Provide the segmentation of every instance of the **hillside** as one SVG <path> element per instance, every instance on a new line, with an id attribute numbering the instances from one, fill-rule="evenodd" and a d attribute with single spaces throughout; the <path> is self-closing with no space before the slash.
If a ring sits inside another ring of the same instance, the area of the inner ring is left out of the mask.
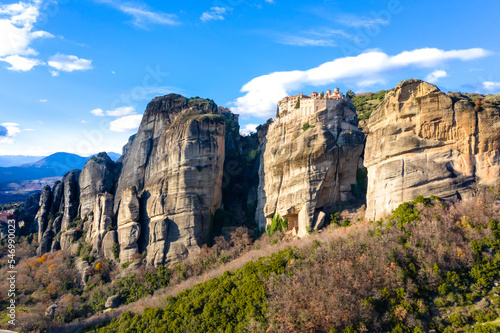
<path id="1" fill-rule="evenodd" d="M 127 312 L 107 324 L 85 329 L 80 332 L 156 332 L 159 327 L 165 332 L 193 331 L 214 332 L 218 331 L 249 332 L 424 332 L 433 329 L 439 332 L 454 332 L 458 329 L 465 332 L 500 332 L 495 321 L 500 313 L 500 299 L 497 294 L 500 242 L 500 222 L 494 218 L 500 215 L 500 204 L 495 205 L 491 196 L 486 197 L 450 206 L 436 198 L 430 199 L 418 198 L 412 202 L 399 206 L 391 216 L 378 222 L 358 222 L 349 227 L 342 227 L 334 222 L 321 234 L 315 235 L 305 243 L 279 251 L 270 256 L 246 264 L 241 268 L 200 284 L 160 301 L 161 308 L 136 309 L 140 314 Z"/>

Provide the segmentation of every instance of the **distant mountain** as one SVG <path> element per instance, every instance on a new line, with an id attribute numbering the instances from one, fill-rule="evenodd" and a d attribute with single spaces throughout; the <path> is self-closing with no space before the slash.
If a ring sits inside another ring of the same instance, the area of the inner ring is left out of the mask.
<path id="1" fill-rule="evenodd" d="M 22 164 L 31 163 L 32 163 L 41 159 L 45 157 L 43 156 L 38 156 L 16 155 L 2 155 L 4 156 L 0 156 L 0 167 L 7 167 L 18 166 Z M 109 156 L 112 158 L 114 157 Z"/>
<path id="2" fill-rule="evenodd" d="M 122 155 L 118 153 L 112 152 L 107 152 L 108 156 L 114 161 L 116 162 Z"/>
<path id="3" fill-rule="evenodd" d="M 49 177 L 55 177 L 62 176 L 67 172 L 73 169 L 82 169 L 88 159 L 87 157 L 82 157 L 76 154 L 64 153 L 56 153 L 31 163 L 26 163 L 19 166 L 0 168 L 0 183 L 7 182 L 14 182 L 39 179 Z"/>

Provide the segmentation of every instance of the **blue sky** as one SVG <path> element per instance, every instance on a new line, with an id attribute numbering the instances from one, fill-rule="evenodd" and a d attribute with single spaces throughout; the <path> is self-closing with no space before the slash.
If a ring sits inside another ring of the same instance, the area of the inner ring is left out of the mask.
<path id="1" fill-rule="evenodd" d="M 289 93 L 320 91 L 338 86 L 344 92 L 349 89 L 359 92 L 393 88 L 401 79 L 420 78 L 433 82 L 443 91 L 500 93 L 499 45 L 500 3 L 494 0 L 476 2 L 456 1 L 366 0 L 352 1 L 217 0 L 209 1 L 33 0 L 0 2 L 0 155 L 46 155 L 61 150 L 86 156 L 103 150 L 119 152 L 131 134 L 135 133 L 147 103 L 154 97 L 174 92 L 187 96 L 208 97 L 240 114 L 242 131 L 246 132 L 274 115 L 277 101 Z"/>

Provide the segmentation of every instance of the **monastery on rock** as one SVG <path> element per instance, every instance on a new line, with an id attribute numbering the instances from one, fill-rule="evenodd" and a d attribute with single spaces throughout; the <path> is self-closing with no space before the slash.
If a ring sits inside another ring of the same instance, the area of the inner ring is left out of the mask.
<path id="1" fill-rule="evenodd" d="M 329 89 L 325 94 L 321 94 L 314 92 L 308 96 L 301 93 L 298 95 L 285 97 L 278 103 L 280 119 L 281 118 L 286 121 L 293 118 L 307 116 L 321 110 L 333 108 L 333 107 L 344 99 L 343 93 L 339 91 L 339 88 L 335 88 L 333 92 Z M 296 104 L 300 99 L 299 105 Z"/>

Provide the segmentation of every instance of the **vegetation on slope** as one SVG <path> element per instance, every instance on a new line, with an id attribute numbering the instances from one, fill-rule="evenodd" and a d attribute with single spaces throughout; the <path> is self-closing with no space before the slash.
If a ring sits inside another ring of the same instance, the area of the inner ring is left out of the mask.
<path id="1" fill-rule="evenodd" d="M 319 332 L 423 332 L 433 329 L 439 332 L 499 332 L 495 321 L 500 313 L 500 288 L 496 287 L 500 265 L 500 225 L 498 208 L 491 197 L 449 206 L 437 198 L 427 199 L 420 197 L 398 207 L 390 218 L 382 221 L 358 224 L 348 228 L 339 227 L 334 222 L 323 234 L 332 233 L 338 237 L 325 237 L 304 248 L 289 248 L 274 255 L 246 265 L 243 269 L 226 273 L 220 277 L 198 285 L 166 300 L 162 309 L 146 309 L 142 315 L 126 314 L 101 327 L 88 328 L 87 332 Z"/>
<path id="2" fill-rule="evenodd" d="M 375 108 L 384 100 L 386 93 L 391 90 L 382 90 L 376 93 L 367 92 L 360 94 L 356 94 L 352 99 L 353 104 L 356 108 L 357 115 L 359 120 L 364 120 L 368 119 Z"/>

